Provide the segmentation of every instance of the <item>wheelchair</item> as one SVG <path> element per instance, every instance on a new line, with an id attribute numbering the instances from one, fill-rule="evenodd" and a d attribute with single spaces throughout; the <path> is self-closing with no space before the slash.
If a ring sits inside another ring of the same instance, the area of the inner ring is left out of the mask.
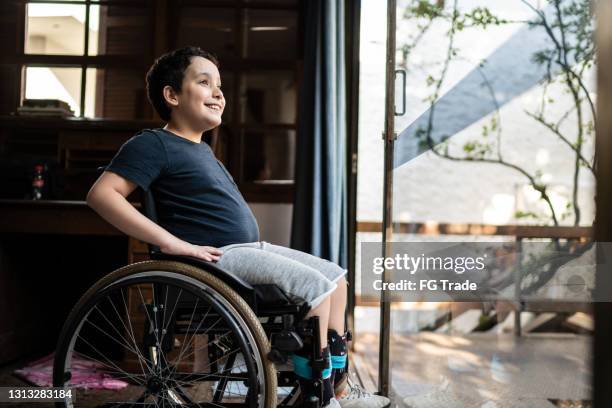
<path id="1" fill-rule="evenodd" d="M 298 380 L 288 362 L 290 354 L 304 347 L 312 347 L 311 366 L 314 378 L 319 378 L 328 363 L 320 354 L 319 318 L 314 317 L 304 320 L 311 307 L 307 304 L 295 304 L 275 285 L 251 285 L 212 263 L 189 257 L 164 254 L 157 247 L 149 246 L 150 260 L 125 266 L 103 277 L 82 296 L 69 315 L 60 333 L 53 368 L 53 386 L 69 389 L 76 386 L 88 388 L 86 392 L 79 392 L 56 403 L 56 407 L 209 407 L 264 408 L 302 406 L 316 408 L 321 398 L 312 397 L 306 401 L 300 396 Z M 94 366 L 100 376 L 95 383 L 105 383 L 105 389 L 100 389 L 80 373 L 87 366 Z M 150 192 L 144 196 L 143 206 L 145 214 L 153 221 L 157 220 L 153 198 Z"/>

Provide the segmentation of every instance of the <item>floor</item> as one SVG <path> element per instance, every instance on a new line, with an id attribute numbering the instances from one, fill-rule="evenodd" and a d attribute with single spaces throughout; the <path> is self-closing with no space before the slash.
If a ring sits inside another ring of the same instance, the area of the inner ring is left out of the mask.
<path id="1" fill-rule="evenodd" d="M 495 335 L 487 333 L 456 336 L 440 333 L 423 332 L 413 335 L 396 335 L 392 337 L 391 354 L 393 399 L 397 408 L 580 408 L 588 408 L 591 389 L 589 363 L 591 337 L 565 334 L 532 334 L 518 339 L 511 335 Z M 360 332 L 355 340 L 355 351 L 351 358 L 353 380 L 361 383 L 370 391 L 375 391 L 378 374 L 378 336 L 374 333 Z M 24 360 L 0 368 L 0 386 L 28 386 L 10 373 L 23 364 Z M 92 403 L 87 393 L 79 391 L 79 406 L 85 402 Z M 54 404 L 36 403 L 36 408 L 51 408 Z M 25 408 L 33 404 L 20 404 L 12 407 Z"/>
<path id="2" fill-rule="evenodd" d="M 22 367 L 28 363 L 42 357 L 42 355 L 37 355 L 29 358 L 21 359 L 0 367 L 0 387 L 31 387 L 31 385 L 11 374 L 14 370 Z M 24 403 L 12 404 L 10 408 L 28 408 L 34 406 L 37 408 L 53 408 L 55 403 L 36 402 L 38 403 Z M 0 407 L 9 406 L 4 404 L 0 403 Z"/>
<path id="3" fill-rule="evenodd" d="M 403 408 L 516 408 L 590 407 L 589 399 L 591 391 L 589 362 L 591 337 L 571 334 L 532 334 L 519 338 L 509 335 L 495 335 L 488 333 L 480 333 L 457 336 L 430 332 L 422 332 L 414 335 L 394 335 L 391 340 L 392 390 L 396 406 Z M 378 377 L 378 334 L 362 332 L 356 337 L 354 359 L 356 369 L 363 381 L 373 387 Z"/>
<path id="4" fill-rule="evenodd" d="M 135 396 L 140 395 L 139 390 L 132 386 L 120 391 L 97 391 L 93 392 L 81 389 L 77 390 L 76 395 L 75 406 L 80 408 L 87 407 L 95 407 L 102 401 L 106 401 L 110 398 L 119 399 L 123 396 L 129 396 L 133 392 Z M 12 374 L 14 370 L 22 367 L 28 363 L 42 357 L 37 355 L 29 358 L 22 359 L 0 367 L 0 387 L 32 387 L 32 385 L 20 379 Z M 41 402 L 31 403 L 25 403 L 11 404 L 10 408 L 53 408 L 56 406 L 51 402 L 47 403 Z M 354 382 L 361 383 L 354 362 L 351 361 L 351 377 Z M 288 389 L 284 388 L 279 388 L 279 396 L 285 395 Z M 0 402 L 0 407 L 8 406 Z"/>

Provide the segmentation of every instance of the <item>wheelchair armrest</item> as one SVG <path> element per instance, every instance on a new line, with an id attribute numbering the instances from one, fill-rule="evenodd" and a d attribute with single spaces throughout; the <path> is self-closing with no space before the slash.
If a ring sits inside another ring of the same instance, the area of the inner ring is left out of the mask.
<path id="1" fill-rule="evenodd" d="M 197 267 L 217 277 L 227 284 L 241 296 L 248 304 L 255 313 L 257 312 L 257 298 L 255 289 L 248 283 L 236 276 L 218 267 L 214 263 L 191 257 L 166 254 L 159 251 L 151 251 L 150 255 L 151 259 L 156 260 L 174 261 L 183 263 Z"/>

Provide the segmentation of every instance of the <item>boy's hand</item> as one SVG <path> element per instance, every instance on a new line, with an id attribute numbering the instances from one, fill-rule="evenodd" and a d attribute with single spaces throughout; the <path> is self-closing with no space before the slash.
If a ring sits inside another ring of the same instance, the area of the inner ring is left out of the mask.
<path id="1" fill-rule="evenodd" d="M 205 261 L 214 262 L 218 261 L 223 252 L 217 248 L 209 246 L 200 246 L 191 244 L 182 240 L 178 240 L 166 246 L 160 247 L 161 251 L 167 254 L 176 255 L 189 256 L 205 260 Z"/>

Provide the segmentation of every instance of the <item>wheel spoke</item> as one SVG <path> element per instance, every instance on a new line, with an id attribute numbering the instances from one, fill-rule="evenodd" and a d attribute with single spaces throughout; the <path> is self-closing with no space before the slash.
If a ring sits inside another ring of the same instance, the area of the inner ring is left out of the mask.
<path id="1" fill-rule="evenodd" d="M 110 365 L 103 362 L 91 356 L 83 354 L 86 357 L 106 366 L 110 368 L 114 368 L 117 370 L 114 372 L 118 372 L 128 377 L 128 378 L 135 379 L 135 375 L 128 373 L 119 367 L 111 360 L 102 353 L 94 346 L 90 343 L 84 338 L 79 336 L 79 338 L 83 341 L 95 351 L 99 355 L 110 363 Z M 141 385 L 143 384 L 138 381 L 135 381 Z"/>
<path id="2" fill-rule="evenodd" d="M 94 308 L 113 328 L 119 337 L 126 343 L 122 345 L 134 354 L 139 357 L 139 362 L 141 356 L 145 363 L 153 363 L 141 355 L 134 340 L 133 343 L 133 347 L 129 345 L 127 340 L 123 336 L 104 314 L 100 310 L 97 305 Z M 101 329 L 99 327 L 95 326 L 98 330 L 102 331 L 105 335 L 112 339 L 110 335 Z M 147 365 L 148 371 L 151 371 L 149 366 Z M 88 319 L 88 323 L 93 324 Z M 113 340 L 117 342 L 114 338 Z M 143 372 L 144 375 L 144 369 Z"/>
<path id="3" fill-rule="evenodd" d="M 156 324 L 154 324 L 151 318 L 145 301 L 141 289 L 139 285 L 136 285 L 142 304 L 143 307 L 149 323 L 153 329 L 154 335 L 155 335 L 156 343 L 159 348 L 159 339 Z M 155 368 L 159 369 L 159 361 L 156 362 L 156 366 Z"/>
<path id="4" fill-rule="evenodd" d="M 211 343 L 210 341 L 207 345 L 196 348 L 182 358 L 187 358 L 192 356 L 193 355 L 198 351 L 203 349 L 203 348 Z M 209 327 L 205 333 L 202 333 L 205 335 L 215 326 L 221 321 L 221 318 L 220 318 L 216 320 L 214 324 Z M 178 364 L 176 364 L 175 367 L 178 367 Z M 198 328 L 199 330 L 199 325 Z"/>
<path id="5" fill-rule="evenodd" d="M 54 382 L 58 382 L 58 373 L 73 373 L 72 385 L 88 388 L 91 398 L 100 402 L 100 407 L 154 407 L 158 408 L 181 407 L 219 408 L 255 406 L 270 402 L 269 388 L 276 382 L 270 382 L 271 367 L 255 346 L 266 340 L 259 322 L 245 306 L 238 307 L 228 296 L 234 293 L 219 291 L 206 272 L 197 277 L 183 273 L 167 272 L 163 269 L 140 272 L 136 269 L 134 275 L 123 273 L 98 284 L 99 289 L 88 292 L 71 315 L 58 346 L 58 353 L 65 353 L 65 358 L 58 355 L 57 364 L 76 366 L 78 356 L 88 359 L 100 377 L 128 382 L 127 387 L 111 392 L 93 387 L 94 381 L 87 379 L 76 383 L 80 376 L 76 369 L 69 366 L 55 367 Z"/>
<path id="6" fill-rule="evenodd" d="M 179 367 L 178 366 L 182 360 L 183 353 L 187 350 L 192 338 L 196 335 L 192 334 L 188 341 L 183 341 L 181 345 L 181 350 L 180 348 L 179 354 L 177 358 L 179 360 L 175 363 L 175 367 Z M 197 299 L 191 315 L 190 320 L 188 327 L 191 327 L 191 323 L 193 322 L 193 317 L 197 308 L 198 303 L 200 299 Z M 210 306 L 205 316 L 200 322 L 200 325 L 198 325 L 198 329 L 202 323 L 208 315 L 209 310 L 210 312 Z M 187 339 L 188 333 L 187 333 L 185 337 L 185 340 Z M 197 332 L 197 330 L 193 333 Z"/>
<path id="7" fill-rule="evenodd" d="M 163 367 L 168 367 L 168 361 L 164 353 L 163 346 L 163 341 L 165 334 L 167 330 L 167 326 L 164 325 L 164 321 L 162 319 L 161 326 L 162 327 L 161 334 L 161 338 L 159 338 L 158 319 L 159 307 L 158 303 L 156 299 L 156 284 L 153 284 L 152 287 L 153 307 L 155 326 L 155 331 L 156 335 L 158 352 L 161 357 Z M 165 309 L 166 305 L 163 303 L 164 312 L 164 316 L 161 318 L 165 319 Z M 177 303 L 180 296 L 180 292 L 177 298 Z"/>
<path id="8" fill-rule="evenodd" d="M 132 341 L 133 347 L 137 352 L 138 358 L 138 362 L 144 375 L 145 372 L 143 362 L 144 362 L 148 372 L 152 374 L 153 363 L 143 355 L 138 346 L 135 337 L 131 321 L 130 316 L 124 296 L 123 292 L 123 288 L 120 288 L 120 294 L 128 322 L 127 326 L 125 322 L 121 317 L 119 312 L 112 301 L 110 302 L 116 314 L 119 319 L 122 323 L 127 333 Z M 110 297 L 107 297 L 109 300 L 110 301 Z"/>

